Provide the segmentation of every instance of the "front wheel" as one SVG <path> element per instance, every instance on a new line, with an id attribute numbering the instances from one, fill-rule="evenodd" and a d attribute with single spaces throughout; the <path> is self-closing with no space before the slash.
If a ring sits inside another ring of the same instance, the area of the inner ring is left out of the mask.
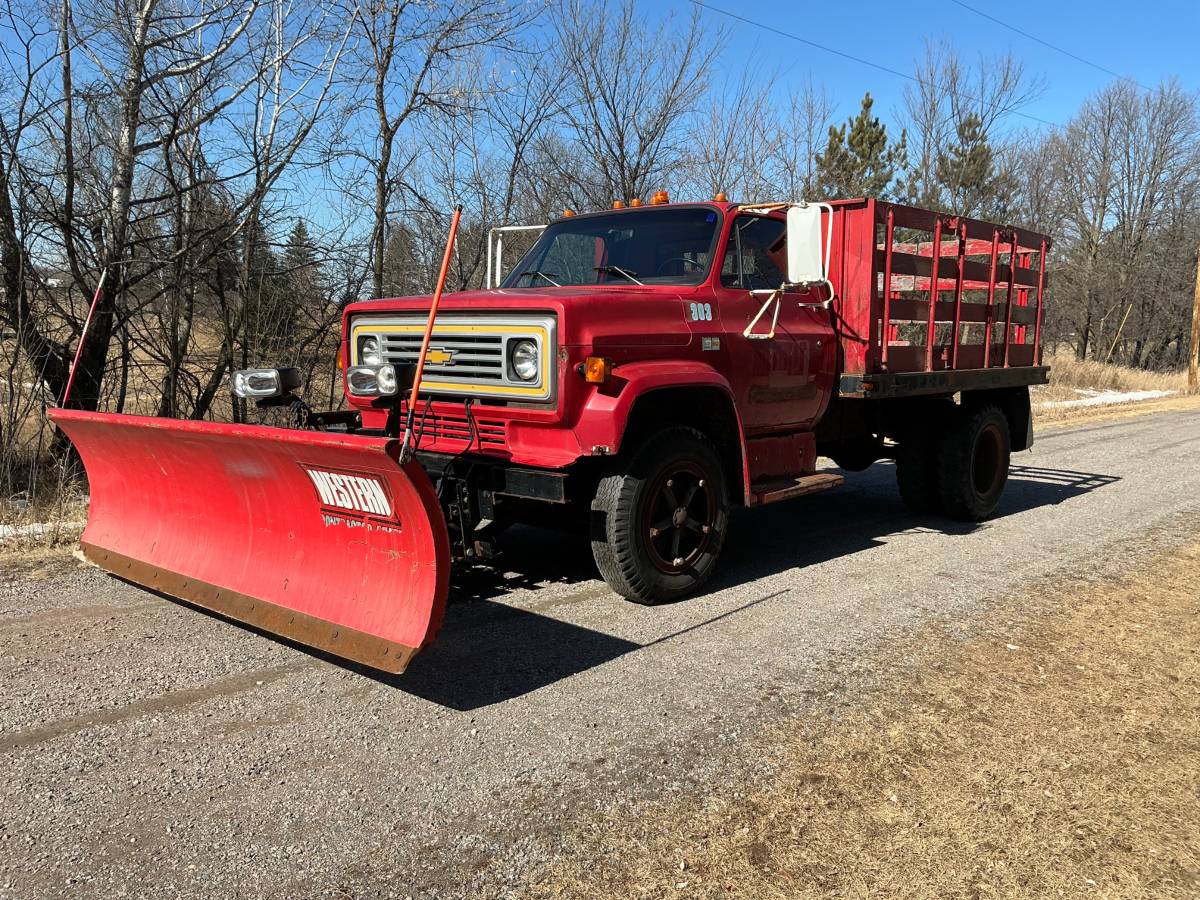
<path id="1" fill-rule="evenodd" d="M 601 575 L 613 590 L 630 600 L 646 604 L 669 602 L 695 591 L 712 574 L 724 541 L 730 512 L 723 469 L 716 447 L 703 435 L 692 428 L 675 427 L 656 434 L 633 456 L 626 472 L 601 479 L 592 504 L 592 550 Z"/>

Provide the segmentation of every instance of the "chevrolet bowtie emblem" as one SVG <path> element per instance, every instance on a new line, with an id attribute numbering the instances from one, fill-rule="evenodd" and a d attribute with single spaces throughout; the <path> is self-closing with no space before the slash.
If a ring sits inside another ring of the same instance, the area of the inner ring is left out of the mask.
<path id="1" fill-rule="evenodd" d="M 454 356 L 454 351 L 437 348 L 431 348 L 427 351 L 426 358 L 426 364 L 438 366 L 447 365 L 452 363 Z"/>

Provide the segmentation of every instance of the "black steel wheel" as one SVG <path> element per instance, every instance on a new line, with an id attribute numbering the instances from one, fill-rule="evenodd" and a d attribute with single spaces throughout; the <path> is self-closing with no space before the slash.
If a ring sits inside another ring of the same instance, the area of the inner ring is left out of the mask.
<path id="1" fill-rule="evenodd" d="M 696 590 L 713 572 L 727 531 L 729 507 L 723 470 L 717 450 L 703 434 L 688 427 L 673 427 L 650 438 L 631 459 L 626 471 L 601 479 L 592 506 L 592 549 L 600 574 L 616 592 L 635 602 L 651 604 L 675 600 Z"/>

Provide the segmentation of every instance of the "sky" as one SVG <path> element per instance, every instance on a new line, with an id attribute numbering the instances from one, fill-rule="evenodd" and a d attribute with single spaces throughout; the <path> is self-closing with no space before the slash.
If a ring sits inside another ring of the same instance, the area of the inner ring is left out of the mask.
<path id="1" fill-rule="evenodd" d="M 966 61 L 1011 51 L 1026 64 L 1027 72 L 1045 77 L 1045 92 L 1023 111 L 1050 122 L 1065 123 L 1089 95 L 1114 80 L 1112 76 L 1024 37 L 949 0 L 859 0 L 849 3 L 786 0 L 702 0 L 706 4 L 902 72 L 912 72 L 914 60 L 923 55 L 925 38 L 947 39 Z M 1187 90 L 1200 90 L 1200 0 L 1152 0 L 1135 3 L 1106 0 L 1004 0 L 962 0 L 967 4 L 1049 43 L 1151 88 L 1174 75 Z M 903 103 L 904 79 L 703 9 L 704 22 L 728 29 L 725 64 L 740 75 L 741 68 L 778 73 L 780 91 L 811 78 L 828 89 L 837 106 L 837 118 L 844 119 L 856 112 L 862 96 L 868 89 L 876 99 L 875 111 L 888 122 Z M 693 4 L 687 0 L 638 0 L 646 13 L 689 15 Z M 1012 125 L 1038 127 L 1037 122 L 1015 119 Z"/>

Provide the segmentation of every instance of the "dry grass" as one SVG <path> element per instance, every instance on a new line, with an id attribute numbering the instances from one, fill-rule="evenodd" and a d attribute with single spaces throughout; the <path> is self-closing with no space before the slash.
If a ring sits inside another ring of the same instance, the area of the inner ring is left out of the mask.
<path id="1" fill-rule="evenodd" d="M 1051 368 L 1051 382 L 1041 400 L 1073 399 L 1079 397 L 1075 389 L 1103 391 L 1102 390 L 1124 391 L 1160 390 L 1184 392 L 1187 388 L 1187 376 L 1185 372 L 1152 372 L 1099 362 L 1095 360 L 1079 361 L 1071 353 L 1056 353 L 1045 360 Z"/>
<path id="2" fill-rule="evenodd" d="M 988 633 L 959 644 L 939 633 L 924 635 L 880 662 L 904 673 L 839 720 L 792 723 L 759 750 L 780 767 L 768 783 L 725 785 L 713 796 L 674 801 L 599 822 L 574 836 L 558 864 L 529 892 L 535 897 L 925 897 L 1196 897 L 1200 891 L 1200 549 L 1195 545 L 1151 559 L 1120 581 L 1062 584 L 1051 594 L 1034 595 L 1026 623 L 1012 625 L 1013 607 L 993 613 Z"/>
<path id="3" fill-rule="evenodd" d="M 1034 387 L 1031 395 L 1036 423 L 1042 424 L 1105 420 L 1158 411 L 1200 407 L 1200 398 L 1186 397 L 1187 377 L 1186 372 L 1150 372 L 1088 360 L 1080 362 L 1071 353 L 1056 353 L 1045 360 L 1051 368 L 1049 385 Z M 1118 404 L 1076 407 L 1044 407 L 1045 402 L 1077 400 L 1087 396 L 1082 392 L 1107 390 L 1123 392 L 1154 390 L 1176 392 L 1172 397 L 1136 401 Z"/>
<path id="4" fill-rule="evenodd" d="M 61 571 L 64 564 L 71 564 L 72 557 L 78 558 L 77 543 L 78 531 L 76 536 L 68 542 L 63 542 L 33 546 L 21 546 L 11 547 L 6 544 L 0 544 L 0 571 L 7 577 L 37 578 L 50 576 Z M 91 565 L 80 560 L 77 565 Z"/>

